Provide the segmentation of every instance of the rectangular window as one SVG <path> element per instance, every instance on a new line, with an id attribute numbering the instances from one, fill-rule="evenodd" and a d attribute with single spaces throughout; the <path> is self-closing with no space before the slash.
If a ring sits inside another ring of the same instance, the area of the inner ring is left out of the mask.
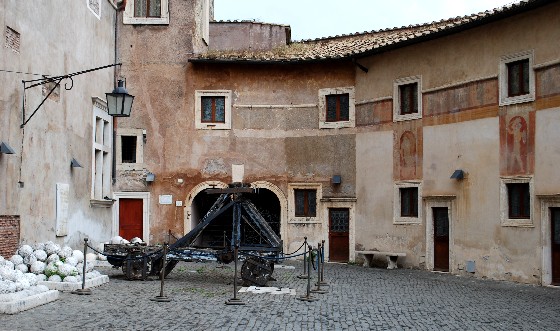
<path id="1" fill-rule="evenodd" d="M 295 205 L 295 217 L 316 217 L 316 190 L 308 189 L 294 189 Z"/>
<path id="2" fill-rule="evenodd" d="M 134 0 L 134 17 L 161 17 L 161 0 Z"/>
<path id="3" fill-rule="evenodd" d="M 401 217 L 418 217 L 418 187 L 407 187 L 399 189 L 400 193 L 400 201 Z"/>
<path id="4" fill-rule="evenodd" d="M 534 59 L 533 49 L 512 54 L 503 55 L 500 59 L 499 72 L 498 81 L 499 79 L 499 95 L 500 97 L 499 104 L 501 106 L 535 101 L 535 74 L 533 68 Z"/>
<path id="5" fill-rule="evenodd" d="M 529 183 L 506 183 L 507 188 L 508 198 L 508 211 L 510 219 L 530 219 L 530 190 Z"/>
<path id="6" fill-rule="evenodd" d="M 91 200 L 102 200 L 106 197 L 111 197 L 111 193 L 112 145 L 113 134 L 112 117 L 107 114 L 106 109 L 106 103 L 96 99 L 94 101 L 93 128 L 93 138 L 92 155 L 93 159 L 92 166 L 92 181 Z"/>
<path id="7" fill-rule="evenodd" d="M 517 61 L 507 63 L 508 80 L 508 97 L 513 97 L 517 96 L 529 94 L 529 59 L 524 59 Z"/>
<path id="8" fill-rule="evenodd" d="M 221 96 L 202 96 L 201 101 L 202 108 L 201 121 L 204 123 L 225 123 L 225 97 Z"/>
<path id="9" fill-rule="evenodd" d="M 403 115 L 410 114 L 414 114 L 418 113 L 418 83 L 412 83 L 399 86 L 400 107 L 400 114 Z"/>
<path id="10" fill-rule="evenodd" d="M 343 94 L 335 94 L 326 96 L 326 121 L 328 122 L 349 121 L 349 96 L 348 92 Z"/>
<path id="11" fill-rule="evenodd" d="M 121 136 L 121 162 L 124 163 L 137 163 L 136 159 L 137 141 L 137 136 Z"/>

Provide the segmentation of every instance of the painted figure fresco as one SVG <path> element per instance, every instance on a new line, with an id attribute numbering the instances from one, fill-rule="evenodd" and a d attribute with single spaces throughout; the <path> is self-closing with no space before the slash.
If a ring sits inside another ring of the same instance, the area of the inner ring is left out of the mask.
<path id="1" fill-rule="evenodd" d="M 527 144 L 528 140 L 527 127 L 527 122 L 522 116 L 516 116 L 511 118 L 507 126 L 507 153 L 508 151 L 507 163 L 508 173 L 525 173 L 527 169 L 526 165 L 527 161 Z"/>
<path id="2" fill-rule="evenodd" d="M 402 135 L 400 139 L 400 173 L 401 179 L 410 179 L 415 178 L 416 172 L 416 139 L 413 133 L 409 131 L 405 131 Z"/>

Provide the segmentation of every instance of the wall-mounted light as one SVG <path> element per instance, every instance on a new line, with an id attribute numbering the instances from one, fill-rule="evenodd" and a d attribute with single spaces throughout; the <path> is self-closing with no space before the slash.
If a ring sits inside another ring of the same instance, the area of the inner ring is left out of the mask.
<path id="1" fill-rule="evenodd" d="M 333 175 L 331 181 L 331 183 L 337 185 L 341 184 L 341 176 L 339 175 Z"/>
<path id="2" fill-rule="evenodd" d="M 15 153 L 13 149 L 7 143 L 3 142 L 1 142 L 0 145 L 0 153 L 5 154 L 13 154 Z"/>
<path id="3" fill-rule="evenodd" d="M 74 158 L 72 158 L 70 164 L 71 168 L 83 168 L 81 164 Z"/>
<path id="4" fill-rule="evenodd" d="M 460 180 L 464 179 L 464 175 L 465 175 L 464 171 L 460 169 L 456 170 L 455 170 L 453 174 L 452 174 L 450 178 L 453 179 Z"/>
<path id="5" fill-rule="evenodd" d="M 124 80 L 118 80 L 118 86 L 110 93 L 106 93 L 108 112 L 109 115 L 115 117 L 129 117 L 131 110 L 134 96 L 130 95 L 124 86 Z"/>
<path id="6" fill-rule="evenodd" d="M 50 90 L 37 107 L 34 109 L 28 117 L 25 111 L 26 107 L 25 97 L 23 98 L 22 117 L 22 123 L 19 127 L 23 128 L 37 112 L 49 97 L 61 84 L 62 80 L 69 80 L 64 84 L 65 90 L 71 90 L 74 84 L 73 77 L 79 75 L 99 70 L 122 65 L 120 63 L 113 64 L 64 75 L 60 76 L 23 81 L 22 80 L 24 93 L 30 88 L 52 83 L 52 88 L 49 86 Z M 111 93 L 106 93 L 107 100 L 108 114 L 115 117 L 130 116 L 131 109 L 134 96 L 128 94 L 127 90 L 123 87 L 123 81 L 119 80 L 118 85 Z"/>
<path id="7" fill-rule="evenodd" d="M 146 182 L 150 183 L 155 181 L 155 174 L 154 174 L 150 172 L 148 172 L 146 176 Z"/>

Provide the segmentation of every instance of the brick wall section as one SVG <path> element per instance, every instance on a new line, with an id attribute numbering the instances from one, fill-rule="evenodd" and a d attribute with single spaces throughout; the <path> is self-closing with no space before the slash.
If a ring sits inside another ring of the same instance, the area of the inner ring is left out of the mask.
<path id="1" fill-rule="evenodd" d="M 6 38 L 5 43 L 5 47 L 8 48 L 17 53 L 19 53 L 20 47 L 20 34 L 16 31 L 6 26 L 5 32 Z"/>
<path id="2" fill-rule="evenodd" d="M 0 255 L 6 258 L 11 257 L 16 251 L 19 245 L 20 233 L 20 216 L 16 215 L 0 215 Z"/>

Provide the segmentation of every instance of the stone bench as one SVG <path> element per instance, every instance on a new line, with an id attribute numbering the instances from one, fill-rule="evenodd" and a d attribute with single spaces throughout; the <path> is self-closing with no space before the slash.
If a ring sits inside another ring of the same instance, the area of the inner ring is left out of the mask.
<path id="1" fill-rule="evenodd" d="M 374 255 L 384 255 L 387 257 L 388 265 L 387 269 L 397 269 L 397 261 L 398 257 L 405 257 L 406 253 L 391 252 L 373 251 L 356 251 L 357 254 L 361 254 L 365 257 L 364 267 L 370 267 Z"/>

